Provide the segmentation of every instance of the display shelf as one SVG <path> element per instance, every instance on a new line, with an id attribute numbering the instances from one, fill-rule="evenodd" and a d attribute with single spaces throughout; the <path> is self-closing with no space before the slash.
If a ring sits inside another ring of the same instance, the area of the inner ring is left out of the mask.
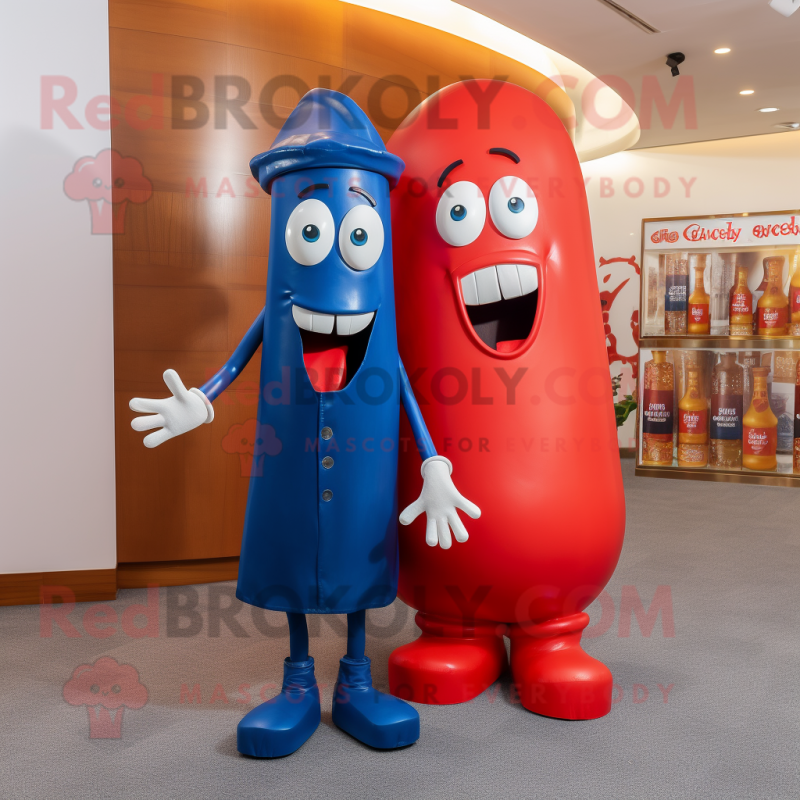
<path id="1" fill-rule="evenodd" d="M 706 316 L 703 321 L 712 336 L 726 336 L 731 333 L 728 318 L 729 296 L 740 269 L 746 275 L 746 288 L 753 306 L 754 324 L 758 324 L 758 300 L 764 293 L 768 275 L 767 261 L 775 262 L 789 305 L 800 310 L 800 285 L 793 281 L 800 273 L 800 210 L 752 214 L 746 213 L 700 217 L 655 218 L 642 220 L 642 239 L 640 301 L 640 337 L 677 336 L 692 338 L 699 332 L 695 321 L 686 318 L 686 309 L 693 305 L 692 295 L 697 286 L 698 274 L 703 277 L 700 288 L 704 287 Z M 683 322 L 679 329 L 670 330 L 667 319 L 674 309 L 683 308 Z M 800 325 L 792 325 L 790 319 L 786 335 L 800 336 Z M 778 322 L 774 319 L 763 323 L 767 327 L 774 327 Z"/>
<path id="2" fill-rule="evenodd" d="M 673 466 L 650 466 L 637 463 L 635 470 L 635 476 L 648 477 L 736 483 L 800 488 L 800 476 L 792 473 L 768 472 L 759 472 L 740 469 L 730 470 L 717 468 L 689 469 Z"/>
<path id="3" fill-rule="evenodd" d="M 751 350 L 762 350 L 766 351 L 781 350 L 800 350 L 800 337 L 787 337 L 773 338 L 758 336 L 729 336 L 710 335 L 706 336 L 645 336 L 639 338 L 639 349 L 711 350 L 720 349 Z"/>
<path id="4" fill-rule="evenodd" d="M 639 343 L 640 366 L 637 405 L 636 474 L 640 476 L 800 487 L 800 211 L 651 219 L 642 221 L 642 270 Z M 754 334 L 729 334 L 732 326 L 741 329 L 746 325 Z M 776 463 L 775 469 L 749 469 L 745 466 L 770 466 Z M 781 331 L 778 336 L 759 333 L 772 329 Z"/>

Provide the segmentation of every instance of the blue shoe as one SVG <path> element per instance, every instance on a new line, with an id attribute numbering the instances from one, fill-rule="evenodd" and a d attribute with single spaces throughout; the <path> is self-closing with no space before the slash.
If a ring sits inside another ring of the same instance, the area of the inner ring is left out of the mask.
<path id="1" fill-rule="evenodd" d="M 375 748 L 390 749 L 406 746 L 418 740 L 420 733 L 419 713 L 403 700 L 383 693 L 372 687 L 370 658 L 352 659 L 346 656 L 340 660 L 340 669 L 334 692 L 332 717 L 335 725 L 363 743 Z"/>
<path id="2" fill-rule="evenodd" d="M 301 747 L 317 729 L 321 719 L 319 690 L 315 679 L 313 658 L 295 663 L 286 658 L 284 662 L 284 679 L 281 693 L 252 710 L 240 721 L 237 731 L 237 749 L 242 754 L 256 757 L 269 758 L 289 755 Z"/>

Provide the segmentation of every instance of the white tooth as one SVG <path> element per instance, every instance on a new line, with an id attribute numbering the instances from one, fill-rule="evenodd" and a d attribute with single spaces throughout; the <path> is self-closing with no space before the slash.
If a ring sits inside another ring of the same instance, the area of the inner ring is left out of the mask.
<path id="1" fill-rule="evenodd" d="M 351 331 L 351 327 L 352 315 L 337 315 L 336 320 L 336 333 L 339 335 L 350 335 Z"/>
<path id="2" fill-rule="evenodd" d="M 368 326 L 374 315 L 374 312 L 367 312 L 369 313 L 358 315 L 351 315 L 350 333 L 351 335 L 359 332 Z"/>
<path id="3" fill-rule="evenodd" d="M 312 323 L 312 313 L 296 305 L 292 305 L 292 312 L 293 318 L 299 328 L 311 331 L 313 330 Z"/>
<path id="4" fill-rule="evenodd" d="M 330 334 L 333 330 L 335 319 L 334 315 L 318 313 L 312 313 L 312 331 L 326 334 Z"/>
<path id="5" fill-rule="evenodd" d="M 517 265 L 518 273 L 521 287 L 521 291 L 523 295 L 531 293 L 537 290 L 539 285 L 537 268 L 527 265 Z"/>
<path id="6" fill-rule="evenodd" d="M 504 299 L 511 299 L 516 298 L 522 295 L 522 290 L 516 264 L 503 264 L 497 266 L 497 271 L 501 290 Z"/>
<path id="7" fill-rule="evenodd" d="M 474 272 L 476 283 L 479 305 L 488 304 L 500 301 L 502 297 L 499 286 L 496 268 L 492 266 Z"/>
<path id="8" fill-rule="evenodd" d="M 351 335 L 357 333 L 367 327 L 374 316 L 374 312 L 355 315 L 335 315 L 313 312 L 294 305 L 292 309 L 293 318 L 300 329 L 327 334 L 332 334 L 335 325 L 337 335 Z"/>
<path id="9" fill-rule="evenodd" d="M 470 273 L 461 279 L 462 292 L 465 304 L 469 306 L 474 306 L 479 304 L 477 288 L 474 273 Z"/>

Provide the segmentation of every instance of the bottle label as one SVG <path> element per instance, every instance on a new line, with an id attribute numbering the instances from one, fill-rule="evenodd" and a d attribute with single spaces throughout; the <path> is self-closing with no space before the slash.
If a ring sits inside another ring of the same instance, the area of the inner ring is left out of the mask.
<path id="1" fill-rule="evenodd" d="M 689 319 L 691 324 L 709 324 L 709 305 L 704 303 L 700 304 L 692 303 L 689 306 Z"/>
<path id="2" fill-rule="evenodd" d="M 769 399 L 762 394 L 762 396 L 754 397 L 752 401 L 753 408 L 759 413 L 763 413 L 770 408 Z"/>
<path id="3" fill-rule="evenodd" d="M 695 463 L 700 464 L 706 464 L 708 455 L 704 445 L 694 444 L 683 444 L 679 446 L 678 455 L 679 462 L 683 462 L 689 464 Z"/>
<path id="4" fill-rule="evenodd" d="M 689 280 L 688 275 L 666 275 L 666 282 L 665 305 L 665 311 L 687 311 L 688 284 Z"/>
<path id="5" fill-rule="evenodd" d="M 712 395 L 711 404 L 711 438 L 717 440 L 742 440 L 743 397 L 739 395 Z"/>
<path id="6" fill-rule="evenodd" d="M 788 323 L 788 307 L 779 308 L 767 307 L 760 307 L 758 310 L 758 325 L 759 329 L 773 329 L 785 327 Z"/>
<path id="7" fill-rule="evenodd" d="M 777 427 L 771 427 L 767 428 L 761 427 L 745 427 L 744 431 L 743 448 L 744 455 L 763 456 L 772 456 L 776 455 L 777 449 Z"/>
<path id="8" fill-rule="evenodd" d="M 734 293 L 731 298 L 730 311 L 731 315 L 751 315 L 753 312 L 752 299 L 752 295 L 743 293 Z"/>
<path id="9" fill-rule="evenodd" d="M 705 434 L 708 429 L 708 410 L 685 410 L 681 409 L 679 412 L 679 433 L 686 434 Z"/>
<path id="10" fill-rule="evenodd" d="M 644 392 L 643 409 L 643 432 L 649 434 L 673 435 L 673 390 L 655 390 L 646 388 Z"/>
<path id="11" fill-rule="evenodd" d="M 791 311 L 793 315 L 800 312 L 800 287 L 792 286 L 790 290 L 790 297 Z"/>

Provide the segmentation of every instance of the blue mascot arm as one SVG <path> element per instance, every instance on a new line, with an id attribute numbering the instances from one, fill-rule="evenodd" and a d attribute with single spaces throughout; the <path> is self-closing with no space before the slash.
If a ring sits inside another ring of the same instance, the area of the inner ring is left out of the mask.
<path id="1" fill-rule="evenodd" d="M 259 315 L 249 329 L 240 343 L 224 366 L 208 381 L 200 389 L 211 403 L 233 382 L 248 363 L 263 341 L 263 332 L 265 309 L 262 309 Z"/>
<path id="2" fill-rule="evenodd" d="M 402 401 L 414 435 L 418 449 L 423 461 L 437 454 L 434 445 L 415 397 L 405 369 L 401 359 L 398 359 L 399 365 L 400 388 Z"/>

